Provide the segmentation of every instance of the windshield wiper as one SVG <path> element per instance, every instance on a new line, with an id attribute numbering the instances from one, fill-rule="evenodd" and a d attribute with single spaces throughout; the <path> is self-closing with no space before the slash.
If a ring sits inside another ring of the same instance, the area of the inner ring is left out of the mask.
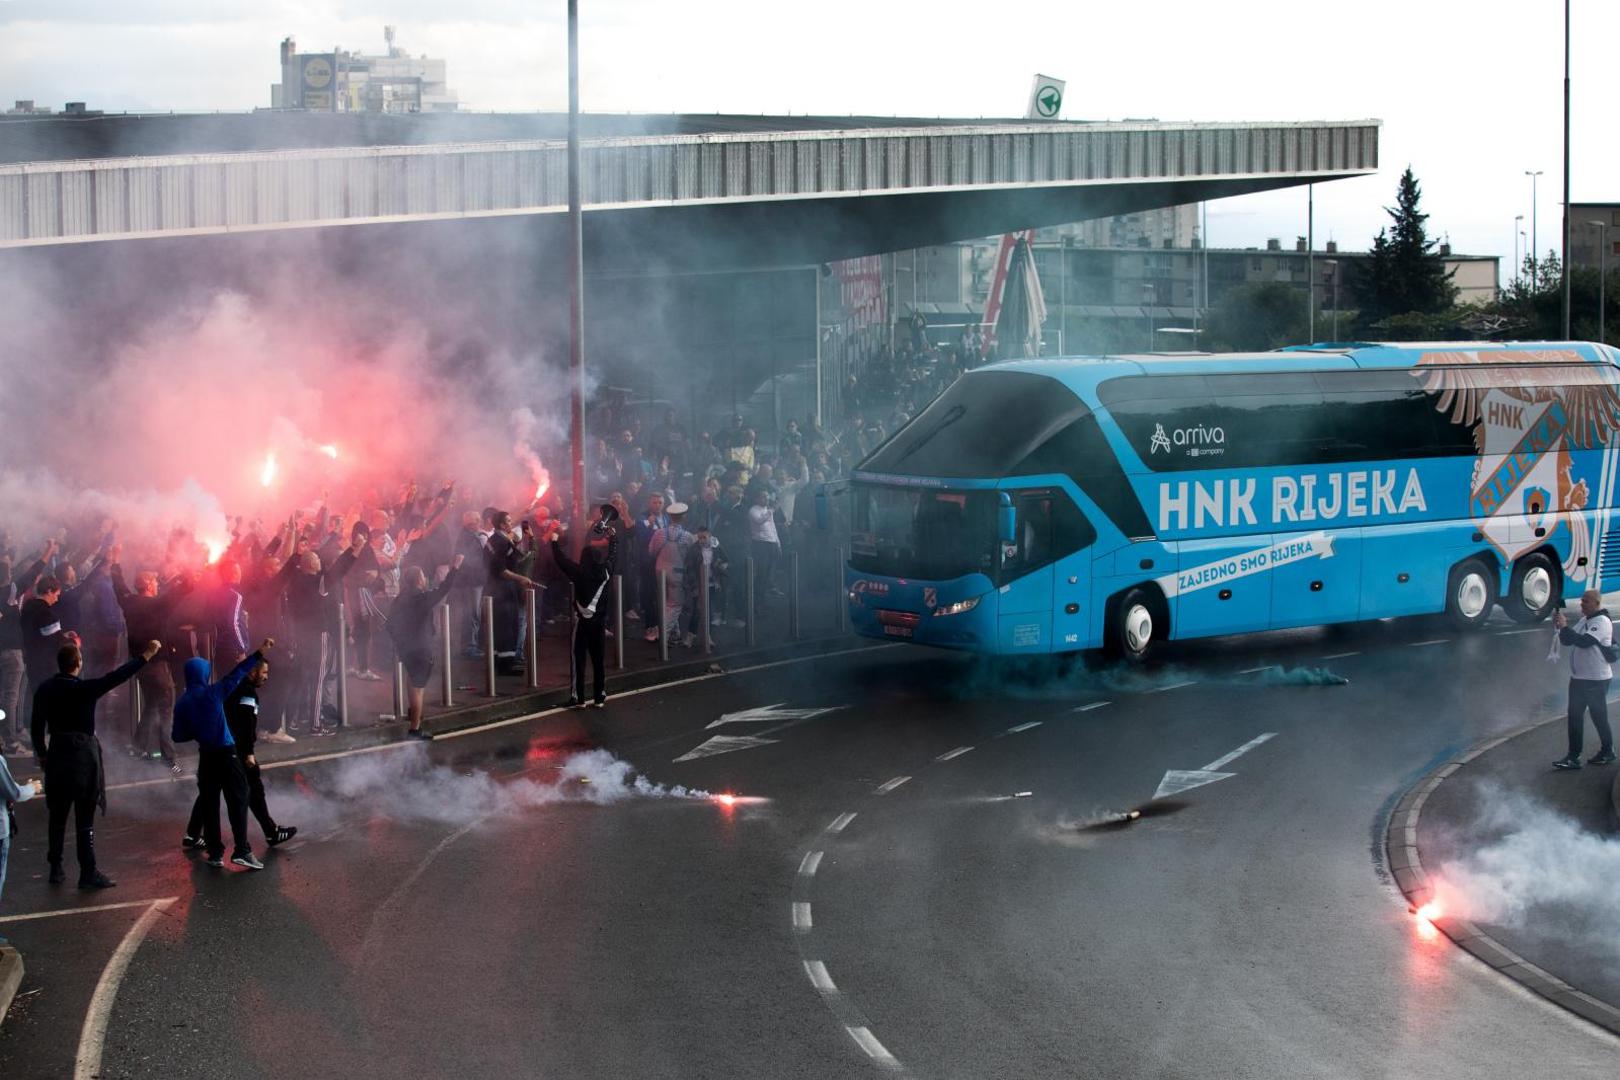
<path id="1" fill-rule="evenodd" d="M 926 433 L 920 436 L 905 449 L 896 460 L 896 464 L 904 461 L 920 449 L 928 442 L 947 427 L 961 419 L 965 414 L 965 407 L 961 405 L 956 405 L 949 409 L 935 426 Z"/>

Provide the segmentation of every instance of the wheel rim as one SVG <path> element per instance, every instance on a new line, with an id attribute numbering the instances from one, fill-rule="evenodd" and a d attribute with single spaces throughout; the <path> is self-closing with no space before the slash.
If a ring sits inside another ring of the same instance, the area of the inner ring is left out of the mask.
<path id="1" fill-rule="evenodd" d="M 1525 608 L 1531 611 L 1540 611 L 1549 601 L 1552 594 L 1552 583 L 1551 574 L 1543 567 L 1538 566 L 1532 568 L 1523 575 L 1521 586 L 1521 598 Z"/>
<path id="2" fill-rule="evenodd" d="M 1478 618 L 1486 609 L 1489 602 L 1489 590 L 1483 575 L 1475 571 L 1469 571 L 1463 575 L 1459 581 L 1455 597 L 1457 609 L 1461 615 L 1470 620 Z"/>
<path id="3" fill-rule="evenodd" d="M 1138 604 L 1129 607 L 1124 620 L 1124 630 L 1127 647 L 1134 653 L 1139 653 L 1145 650 L 1152 639 L 1153 626 L 1152 615 L 1145 606 Z"/>

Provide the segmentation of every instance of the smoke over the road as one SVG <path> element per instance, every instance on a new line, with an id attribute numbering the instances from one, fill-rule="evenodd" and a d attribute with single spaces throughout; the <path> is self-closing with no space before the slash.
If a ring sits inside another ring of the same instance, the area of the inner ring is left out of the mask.
<path id="1" fill-rule="evenodd" d="M 1070 659 L 1037 658 L 1013 661 L 979 658 L 950 675 L 946 686 L 957 697 L 1003 696 L 1022 699 L 1050 700 L 1088 693 L 1140 694 L 1195 684 L 1203 687 L 1320 687 L 1348 685 L 1349 679 L 1323 667 L 1273 665 L 1253 672 L 1231 673 L 1177 666 L 1142 669 L 1117 664 L 1092 668 Z"/>
<path id="2" fill-rule="evenodd" d="M 1620 837 L 1598 835 L 1532 796 L 1489 783 L 1479 787 L 1480 809 L 1472 830 L 1492 839 L 1438 869 L 1437 897 L 1447 912 L 1469 919 L 1557 939 L 1597 953 L 1612 969 L 1620 968 Z"/>

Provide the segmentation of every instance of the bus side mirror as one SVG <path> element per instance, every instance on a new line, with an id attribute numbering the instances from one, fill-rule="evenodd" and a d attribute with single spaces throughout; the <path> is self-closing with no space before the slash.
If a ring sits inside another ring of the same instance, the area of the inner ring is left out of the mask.
<path id="1" fill-rule="evenodd" d="M 999 541 L 1004 544 L 1015 544 L 1017 540 L 1017 531 L 1016 512 L 1010 497 L 1002 492 L 997 514 Z"/>

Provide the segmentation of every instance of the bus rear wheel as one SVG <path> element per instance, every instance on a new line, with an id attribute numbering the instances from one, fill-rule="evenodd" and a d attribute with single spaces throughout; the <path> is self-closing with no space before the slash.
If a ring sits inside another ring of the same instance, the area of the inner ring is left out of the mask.
<path id="1" fill-rule="evenodd" d="M 1509 616 L 1519 623 L 1536 623 L 1548 617 L 1559 601 L 1559 570 L 1544 552 L 1533 552 L 1518 560 L 1514 567 L 1507 596 L 1503 605 Z"/>
<path id="2" fill-rule="evenodd" d="M 1157 650 L 1160 642 L 1168 632 L 1168 619 L 1164 613 L 1162 600 L 1151 590 L 1140 588 L 1132 588 L 1124 593 L 1115 603 L 1109 622 L 1107 650 L 1111 657 L 1133 664 L 1144 664 Z"/>
<path id="3" fill-rule="evenodd" d="M 1484 562 L 1477 559 L 1469 559 L 1453 568 L 1448 579 L 1445 610 L 1448 621 L 1459 630 L 1474 630 L 1482 627 L 1489 617 L 1496 593 L 1495 574 Z"/>

